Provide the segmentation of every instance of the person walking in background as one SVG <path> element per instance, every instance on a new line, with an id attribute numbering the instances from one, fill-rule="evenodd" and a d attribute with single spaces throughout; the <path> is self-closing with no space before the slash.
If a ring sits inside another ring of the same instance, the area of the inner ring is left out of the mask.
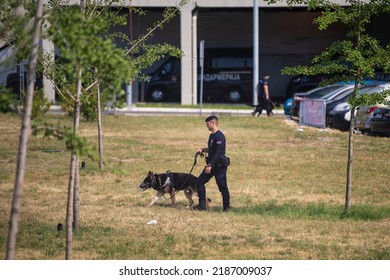
<path id="1" fill-rule="evenodd" d="M 197 179 L 197 187 L 199 200 L 199 204 L 193 208 L 196 210 L 207 210 L 206 203 L 206 191 L 205 184 L 214 176 L 219 190 L 222 194 L 223 206 L 223 211 L 230 211 L 230 195 L 227 184 L 227 168 L 230 163 L 230 159 L 226 155 L 226 140 L 225 136 L 218 128 L 218 118 L 213 115 L 205 118 L 206 126 L 211 133 L 208 140 L 208 148 L 201 148 L 197 149 L 197 153 L 208 153 L 206 160 L 207 165 Z"/>
<path id="2" fill-rule="evenodd" d="M 259 90 L 258 95 L 258 104 L 252 114 L 254 117 L 257 113 L 257 116 L 260 116 L 263 110 L 263 109 L 267 111 L 267 116 L 273 115 L 272 108 L 273 110 L 273 105 L 270 97 L 269 86 L 269 80 L 270 76 L 268 73 L 264 73 L 263 77 L 259 82 L 259 87 L 258 85 Z"/>

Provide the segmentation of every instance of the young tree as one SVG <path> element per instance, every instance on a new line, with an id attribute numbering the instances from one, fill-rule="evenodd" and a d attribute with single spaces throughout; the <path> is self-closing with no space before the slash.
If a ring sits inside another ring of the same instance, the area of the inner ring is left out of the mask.
<path id="1" fill-rule="evenodd" d="M 181 56 L 181 50 L 167 44 L 159 45 L 147 45 L 146 41 L 155 29 L 160 28 L 173 17 L 187 1 L 181 0 L 176 8 L 168 8 L 164 14 L 164 19 L 148 30 L 147 34 L 143 36 L 126 50 L 120 49 L 115 46 L 113 36 L 109 35 L 108 31 L 111 26 L 117 24 L 124 24 L 126 20 L 118 15 L 108 7 L 117 5 L 120 1 L 81 1 L 81 6 L 63 6 L 63 1 L 52 0 L 46 8 L 51 13 L 46 13 L 45 19 L 47 24 L 44 36 L 49 37 L 60 51 L 62 64 L 52 65 L 49 60 L 45 59 L 47 55 L 43 53 L 40 61 L 44 75 L 53 81 L 57 91 L 62 97 L 73 109 L 74 114 L 73 133 L 61 127 L 53 128 L 46 125 L 36 125 L 35 133 L 43 129 L 46 135 L 52 135 L 60 139 L 64 139 L 66 146 L 71 152 L 70 171 L 68 189 L 67 224 L 67 242 L 66 259 L 72 259 L 72 226 L 79 223 L 79 215 L 72 209 L 79 204 L 79 197 L 74 195 L 77 191 L 74 186 L 78 181 L 78 160 L 80 156 L 90 156 L 89 147 L 85 141 L 78 136 L 80 117 L 80 105 L 98 92 L 107 97 L 120 90 L 122 84 L 135 79 L 143 68 L 166 55 Z M 35 10 L 35 1 L 29 0 L 15 0 L 1 3 L 0 17 L 2 21 L 0 25 L 0 32 L 3 38 L 16 46 L 18 57 L 22 56 L 26 49 L 26 37 L 21 35 L 22 31 L 27 35 L 33 28 L 34 32 L 34 42 L 30 60 L 29 82 L 33 81 L 35 67 L 37 60 L 38 36 L 42 19 L 42 1 L 37 1 Z M 11 259 L 15 257 L 16 239 L 22 192 L 25 161 L 30 122 L 31 108 L 33 85 L 28 88 L 21 135 L 21 142 L 19 151 L 18 164 L 11 214 L 9 236 L 9 241 L 7 245 L 7 258 Z M 27 13 L 31 10 L 37 11 L 36 21 L 34 27 L 25 28 L 34 16 Z M 136 58 L 131 57 L 131 53 L 139 53 Z M 15 17 L 15 13 L 23 16 Z"/>
<path id="2" fill-rule="evenodd" d="M 345 207 L 345 213 L 349 213 L 351 202 L 353 149 L 354 116 L 356 107 L 371 104 L 375 104 L 384 100 L 386 94 L 368 95 L 358 98 L 357 93 L 359 84 L 363 83 L 363 79 L 367 77 L 374 77 L 376 69 L 381 69 L 385 71 L 390 71 L 390 45 L 384 46 L 368 32 L 367 25 L 371 22 L 372 18 L 382 13 L 390 13 L 390 0 L 371 0 L 367 1 L 355 0 L 345 0 L 347 7 L 327 0 L 323 1 L 317 0 L 286 0 L 290 6 L 299 4 L 303 4 L 307 6 L 308 10 L 319 10 L 323 13 L 314 21 L 319 25 L 319 29 L 323 30 L 332 24 L 338 22 L 345 24 L 349 29 L 346 40 L 333 42 L 328 48 L 318 55 L 312 61 L 312 65 L 308 66 L 286 67 L 281 73 L 290 75 L 299 74 L 313 75 L 320 74 L 331 74 L 332 78 L 328 82 L 344 81 L 355 80 L 355 85 L 353 94 L 349 101 L 351 105 L 351 119 L 349 132 L 348 145 L 347 180 L 346 184 Z M 279 0 L 270 0 L 269 3 L 274 3 Z"/>
<path id="3" fill-rule="evenodd" d="M 77 137 L 80 123 L 80 109 L 83 103 L 87 103 L 98 94 L 107 97 L 120 91 L 123 84 L 135 79 L 143 68 L 168 53 L 177 56 L 181 54 L 180 50 L 170 45 L 158 45 L 148 46 L 144 41 L 146 37 L 138 42 L 137 48 L 132 47 L 132 51 L 140 52 L 141 47 L 143 53 L 135 58 L 129 55 L 128 50 L 119 49 L 114 43 L 115 34 L 111 35 L 108 31 L 113 25 L 124 24 L 126 19 L 118 15 L 116 10 L 109 8 L 119 1 L 105 1 L 97 3 L 96 1 L 81 1 L 79 6 L 53 6 L 48 31 L 48 35 L 58 49 L 61 57 L 61 67 L 51 68 L 57 70 L 47 74 L 53 81 L 58 91 L 69 104 L 74 117 L 73 132 Z M 67 242 L 66 259 L 72 259 L 72 252 L 71 248 L 73 231 L 80 223 L 76 207 L 80 197 L 75 197 L 78 179 L 78 153 L 72 152 L 70 164 L 70 171 L 68 189 L 67 220 Z"/>
<path id="4" fill-rule="evenodd" d="M 34 90 L 35 72 L 37 61 L 39 43 L 43 11 L 43 0 L 37 0 L 35 18 L 33 28 L 32 42 L 30 55 L 28 76 L 27 79 L 27 90 L 23 113 L 22 125 L 21 129 L 18 152 L 17 166 L 11 213 L 9 224 L 8 238 L 7 242 L 6 259 L 10 260 L 15 258 L 16 250 L 16 240 L 18 229 L 21 206 L 26 161 L 28 140 L 31 129 L 31 114 Z"/>

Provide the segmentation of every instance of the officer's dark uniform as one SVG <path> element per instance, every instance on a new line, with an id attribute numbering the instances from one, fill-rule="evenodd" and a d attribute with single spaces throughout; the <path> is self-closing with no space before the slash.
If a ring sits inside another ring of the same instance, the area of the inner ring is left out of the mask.
<path id="1" fill-rule="evenodd" d="M 208 151 L 207 164 L 212 166 L 211 173 L 207 173 L 203 170 L 197 180 L 197 185 L 199 200 L 199 208 L 205 208 L 203 209 L 198 209 L 203 211 L 206 207 L 206 190 L 205 185 L 214 175 L 218 188 L 222 195 L 223 203 L 223 210 L 225 211 L 229 210 L 230 206 L 230 195 L 227 184 L 227 166 L 224 166 L 223 159 L 227 157 L 225 156 L 226 150 L 226 140 L 224 135 L 219 129 L 216 133 L 210 134 L 208 142 Z M 213 116 L 211 116 L 206 119 L 206 122 L 210 121 Z"/>
<path id="2" fill-rule="evenodd" d="M 266 99 L 266 95 L 264 89 L 264 85 L 268 85 L 269 87 L 269 80 L 264 79 L 259 81 L 259 89 L 258 100 L 258 104 L 255 109 L 252 115 L 256 115 L 257 113 L 258 117 L 262 113 L 263 109 L 266 110 L 268 116 L 270 116 L 272 113 L 272 107 L 273 107 L 272 103 L 270 99 L 268 100 Z"/>

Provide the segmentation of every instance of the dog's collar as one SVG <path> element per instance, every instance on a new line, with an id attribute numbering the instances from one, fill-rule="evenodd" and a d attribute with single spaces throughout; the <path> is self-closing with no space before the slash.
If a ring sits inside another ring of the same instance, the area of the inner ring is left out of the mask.
<path id="1" fill-rule="evenodd" d="M 161 186 L 161 180 L 160 176 L 157 175 L 159 174 L 155 174 L 154 176 L 156 183 L 156 185 L 158 189 L 162 189 Z"/>

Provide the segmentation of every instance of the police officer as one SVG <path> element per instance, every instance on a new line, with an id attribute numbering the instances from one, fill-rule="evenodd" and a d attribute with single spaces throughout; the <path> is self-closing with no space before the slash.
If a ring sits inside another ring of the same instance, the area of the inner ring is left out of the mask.
<path id="1" fill-rule="evenodd" d="M 259 87 L 258 85 L 259 90 L 258 99 L 258 105 L 252 113 L 254 117 L 257 113 L 257 116 L 260 116 L 264 108 L 266 110 L 267 114 L 267 116 L 271 116 L 273 114 L 272 111 L 272 106 L 273 108 L 272 102 L 270 96 L 269 89 L 270 81 L 269 83 L 270 76 L 268 73 L 264 73 L 263 78 L 263 79 L 259 81 Z"/>
<path id="2" fill-rule="evenodd" d="M 227 184 L 227 167 L 230 163 L 225 154 L 226 152 L 226 140 L 224 135 L 218 128 L 218 118 L 213 115 L 205 118 L 206 126 L 211 133 L 208 140 L 208 147 L 198 149 L 196 153 L 208 153 L 206 160 L 207 165 L 197 179 L 197 187 L 199 200 L 199 204 L 193 208 L 199 210 L 206 210 L 206 190 L 205 185 L 214 175 L 218 188 L 222 195 L 223 205 L 223 211 L 230 211 L 230 195 Z"/>

